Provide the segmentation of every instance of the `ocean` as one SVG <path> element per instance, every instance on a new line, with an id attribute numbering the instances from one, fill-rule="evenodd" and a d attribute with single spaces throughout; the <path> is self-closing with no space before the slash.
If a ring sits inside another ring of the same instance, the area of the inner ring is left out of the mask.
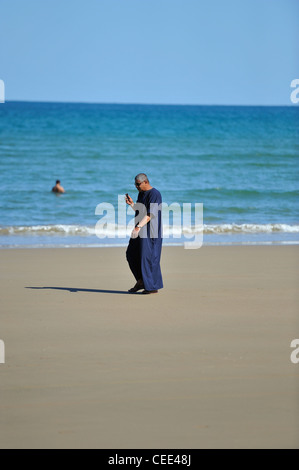
<path id="1" fill-rule="evenodd" d="M 121 203 L 126 192 L 138 199 L 133 177 L 140 172 L 148 174 L 151 185 L 161 192 L 164 203 L 169 206 L 174 203 L 180 208 L 191 206 L 191 226 L 186 226 L 175 217 L 164 220 L 165 233 L 164 244 L 182 245 L 188 237 L 202 234 L 203 245 L 218 244 L 299 244 L 299 108 L 295 106 L 277 107 L 242 106 L 198 106 L 12 102 L 0 104 L 0 163 L 1 185 L 0 210 L 0 248 L 67 246 L 123 246 L 127 244 L 130 230 L 128 224 L 133 216 L 128 208 L 124 221 L 119 214 L 123 207 Z M 115 209 L 115 213 L 109 212 L 109 219 L 102 232 L 94 228 L 101 219 L 98 208 L 104 204 Z M 58 178 L 66 191 L 63 195 L 56 195 L 50 191 Z M 196 223 L 195 204 L 203 204 L 202 224 Z"/>

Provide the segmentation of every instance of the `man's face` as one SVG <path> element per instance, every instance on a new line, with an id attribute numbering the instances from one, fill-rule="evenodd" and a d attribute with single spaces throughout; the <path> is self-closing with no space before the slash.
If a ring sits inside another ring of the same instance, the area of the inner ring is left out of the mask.
<path id="1" fill-rule="evenodd" d="M 135 180 L 135 185 L 138 191 L 141 192 L 143 191 L 143 189 L 145 182 L 143 182 L 145 181 L 141 182 L 137 180 Z"/>

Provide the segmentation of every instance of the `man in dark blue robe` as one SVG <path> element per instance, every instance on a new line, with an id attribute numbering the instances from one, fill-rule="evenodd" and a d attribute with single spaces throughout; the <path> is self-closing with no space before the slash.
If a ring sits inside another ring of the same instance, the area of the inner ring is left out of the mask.
<path id="1" fill-rule="evenodd" d="M 135 185 L 139 192 L 137 201 L 134 205 L 132 198 L 127 195 L 126 201 L 135 211 L 135 227 L 132 232 L 131 237 L 126 253 L 127 260 L 131 270 L 137 282 L 134 287 L 128 291 L 133 293 L 143 289 L 142 294 L 146 294 L 157 293 L 159 289 L 163 288 L 163 283 L 160 265 L 160 261 L 162 245 L 162 217 L 161 210 L 162 198 L 160 192 L 151 186 L 146 175 L 140 172 L 135 178 Z"/>

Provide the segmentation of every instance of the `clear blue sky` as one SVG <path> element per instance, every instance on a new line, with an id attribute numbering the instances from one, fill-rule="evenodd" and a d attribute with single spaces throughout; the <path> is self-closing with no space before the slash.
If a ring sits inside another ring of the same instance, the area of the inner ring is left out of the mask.
<path id="1" fill-rule="evenodd" d="M 5 83 L 7 100 L 59 101 L 129 103 L 202 104 L 261 104 L 265 105 L 290 104 L 291 82 L 294 78 L 299 78 L 299 0 L 0 0 L 0 77 Z"/>

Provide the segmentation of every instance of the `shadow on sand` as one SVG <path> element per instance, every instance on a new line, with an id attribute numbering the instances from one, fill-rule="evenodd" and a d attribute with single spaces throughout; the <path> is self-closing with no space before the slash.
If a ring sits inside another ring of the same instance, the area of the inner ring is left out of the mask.
<path id="1" fill-rule="evenodd" d="M 114 290 L 100 289 L 89 289 L 70 287 L 56 287 L 50 286 L 40 287 L 36 287 L 28 286 L 27 289 L 45 289 L 62 290 L 72 292 L 84 292 L 99 293 L 118 294 L 122 294 L 133 295 L 127 291 Z"/>

